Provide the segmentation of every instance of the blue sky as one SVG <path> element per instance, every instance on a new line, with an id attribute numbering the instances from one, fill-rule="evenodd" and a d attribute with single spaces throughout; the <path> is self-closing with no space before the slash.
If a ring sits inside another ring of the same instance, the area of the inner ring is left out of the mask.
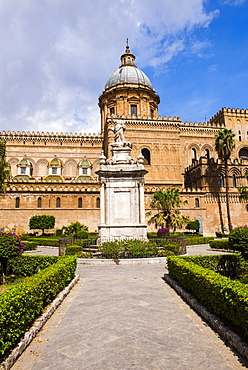
<path id="1" fill-rule="evenodd" d="M 191 0 L 23 0 L 0 0 L 0 42 L 2 51 L 0 55 L 0 130 L 21 131 L 68 132 L 85 132 L 98 133 L 100 129 L 98 98 L 108 78 L 120 63 L 120 56 L 124 51 L 127 36 L 131 50 L 136 56 L 136 64 L 148 75 L 161 99 L 159 110 L 160 115 L 180 116 L 183 121 L 207 121 L 223 107 L 240 108 L 248 109 L 248 0 L 225 0 L 213 1 Z"/>

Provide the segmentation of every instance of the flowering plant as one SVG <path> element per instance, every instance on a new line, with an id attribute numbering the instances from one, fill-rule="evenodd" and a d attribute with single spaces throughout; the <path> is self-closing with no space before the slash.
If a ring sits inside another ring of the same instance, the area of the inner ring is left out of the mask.
<path id="1" fill-rule="evenodd" d="M 7 258 L 16 257 L 20 255 L 20 254 L 24 252 L 24 248 L 25 244 L 21 242 L 21 238 L 15 234 L 13 233 L 8 233 L 0 232 L 0 258 Z"/>
<path id="2" fill-rule="evenodd" d="M 169 233 L 169 229 L 167 228 L 160 228 L 159 230 L 158 228 L 157 234 L 159 237 L 163 237 L 167 234 Z"/>

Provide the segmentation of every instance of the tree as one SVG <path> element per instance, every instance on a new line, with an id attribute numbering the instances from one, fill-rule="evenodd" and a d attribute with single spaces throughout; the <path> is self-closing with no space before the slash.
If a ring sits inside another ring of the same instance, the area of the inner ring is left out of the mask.
<path id="1" fill-rule="evenodd" d="M 242 200 L 248 200 L 248 191 L 246 186 L 242 186 L 244 187 L 239 187 L 238 189 L 239 195 L 239 199 Z"/>
<path id="2" fill-rule="evenodd" d="M 155 224 L 155 227 L 165 227 L 169 229 L 173 228 L 175 231 L 176 227 L 181 228 L 183 223 L 188 222 L 188 218 L 181 216 L 181 211 L 177 208 L 182 205 L 187 204 L 187 201 L 182 201 L 179 190 L 180 189 L 174 188 L 163 191 L 161 190 L 155 192 L 152 196 L 152 200 L 150 206 L 153 209 L 155 209 L 159 212 L 152 216 L 148 223 L 149 224 Z M 151 212 L 148 212 L 147 215 L 151 215 Z"/>
<path id="3" fill-rule="evenodd" d="M 231 216 L 230 212 L 229 197 L 229 189 L 228 168 L 228 161 L 230 158 L 232 152 L 235 147 L 234 134 L 231 129 L 224 128 L 223 130 L 219 130 L 219 131 L 215 138 L 215 149 L 217 153 L 219 158 L 224 165 L 225 188 L 226 198 L 226 205 L 228 224 L 229 232 L 233 231 L 232 230 Z"/>
<path id="4" fill-rule="evenodd" d="M 75 238 L 77 237 L 81 238 L 80 237 L 84 238 L 88 236 L 88 228 L 86 225 L 82 224 L 78 221 L 77 222 L 73 222 L 68 226 L 63 226 L 62 228 L 62 232 L 67 236 L 71 236 Z"/>
<path id="5" fill-rule="evenodd" d="M 191 230 L 195 232 L 199 232 L 200 227 L 200 223 L 199 220 L 195 219 L 194 220 L 190 220 L 186 226 L 187 231 L 188 230 Z"/>
<path id="6" fill-rule="evenodd" d="M 25 244 L 22 243 L 20 238 L 16 234 L 0 232 L 0 254 L 1 276 L 1 282 L 5 284 L 5 275 L 6 275 L 8 259 L 11 258 L 17 257 L 23 253 Z"/>
<path id="7" fill-rule="evenodd" d="M 54 228 L 55 222 L 55 217 L 51 215 L 35 215 L 37 216 L 32 216 L 29 221 L 29 228 L 32 229 L 38 229 L 42 230 L 42 235 L 44 235 L 44 230 L 46 229 L 50 229 Z"/>
<path id="8" fill-rule="evenodd" d="M 6 181 L 8 181 L 10 177 L 11 173 L 10 166 L 6 161 L 6 144 L 4 140 L 0 140 L 0 193 L 5 193 L 6 189 Z"/>

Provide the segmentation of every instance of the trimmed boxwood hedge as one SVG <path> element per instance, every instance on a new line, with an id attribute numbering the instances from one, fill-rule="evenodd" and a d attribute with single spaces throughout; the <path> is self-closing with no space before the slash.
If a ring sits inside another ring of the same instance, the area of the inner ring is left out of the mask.
<path id="1" fill-rule="evenodd" d="M 59 245 L 59 239 L 46 238 L 42 238 L 28 237 L 27 239 L 30 243 L 31 241 L 37 243 L 37 245 L 42 246 L 53 246 L 58 247 Z"/>
<path id="2" fill-rule="evenodd" d="M 187 258 L 171 256 L 172 257 L 168 257 L 168 265 L 169 275 L 176 280 L 203 305 L 209 309 L 212 313 L 216 315 L 221 319 L 226 319 L 237 327 L 248 337 L 248 291 L 247 286 L 236 280 L 232 280 L 213 271 L 198 265 Z"/>
<path id="3" fill-rule="evenodd" d="M 210 247 L 213 249 L 217 249 L 230 250 L 229 242 L 228 239 L 224 240 L 211 240 L 209 243 Z"/>
<path id="4" fill-rule="evenodd" d="M 38 245 L 38 242 L 32 241 L 21 241 L 25 244 L 24 249 L 26 251 L 36 250 Z"/>
<path id="5" fill-rule="evenodd" d="M 189 245 L 196 245 L 205 244 L 209 244 L 210 241 L 215 239 L 213 238 L 215 237 L 211 237 L 195 236 L 188 236 L 187 234 L 186 239 L 186 244 Z"/>
<path id="6" fill-rule="evenodd" d="M 31 326 L 36 318 L 42 314 L 44 308 L 55 298 L 57 294 L 65 288 L 75 276 L 76 262 L 76 258 L 73 256 L 67 256 L 65 257 L 60 257 L 56 263 L 42 270 L 31 277 L 26 278 L 24 281 L 5 292 L 0 294 L 0 360 L 2 361 L 10 351 L 19 341 L 23 335 Z"/>
<path id="7" fill-rule="evenodd" d="M 82 247 L 81 245 L 77 245 L 73 244 L 74 245 L 67 245 L 65 254 L 68 255 L 74 255 L 81 254 L 82 252 Z"/>
<path id="8" fill-rule="evenodd" d="M 45 256 L 39 255 L 35 256 L 29 255 L 23 255 L 17 258 L 9 259 L 8 263 L 7 268 L 8 275 L 13 274 L 19 277 L 26 277 L 31 276 L 37 273 L 41 270 L 50 266 L 58 262 L 59 258 L 58 256 Z"/>

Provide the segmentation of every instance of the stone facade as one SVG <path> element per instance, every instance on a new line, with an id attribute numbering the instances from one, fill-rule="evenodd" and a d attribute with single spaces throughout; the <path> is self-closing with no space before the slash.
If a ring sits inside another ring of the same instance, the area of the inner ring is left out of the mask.
<path id="1" fill-rule="evenodd" d="M 103 149 L 106 158 L 111 158 L 111 144 L 114 140 L 114 121 L 120 119 L 126 127 L 126 140 L 133 143 L 132 156 L 136 159 L 141 152 L 145 158 L 144 165 L 147 174 L 145 180 L 145 209 L 149 211 L 150 197 L 154 191 L 171 187 L 179 187 L 183 200 L 188 200 L 188 204 L 182 207 L 183 214 L 200 220 L 205 235 L 212 235 L 223 227 L 227 229 L 227 219 L 225 205 L 225 192 L 223 186 L 219 186 L 221 179 L 221 165 L 217 161 L 217 155 L 214 148 L 214 140 L 218 130 L 225 127 L 232 129 L 235 134 L 236 145 L 229 164 L 230 190 L 230 203 L 233 227 L 247 223 L 248 208 L 245 202 L 240 202 L 238 195 L 238 187 L 248 185 L 244 174 L 248 169 L 248 110 L 223 108 L 207 122 L 184 122 L 178 117 L 159 117 L 158 112 L 159 98 L 147 76 L 135 66 L 135 58 L 128 46 L 121 58 L 121 66 L 109 78 L 99 99 L 99 105 L 101 113 L 101 135 L 33 132 L 0 132 L 0 138 L 5 140 L 7 145 L 7 159 L 11 166 L 12 177 L 8 185 L 6 194 L 0 196 L 0 207 L 2 219 L 2 228 L 28 231 L 29 217 L 38 214 L 53 214 L 56 218 L 56 229 L 77 220 L 89 226 L 90 230 L 96 230 L 100 219 L 100 186 L 97 172 L 99 168 L 99 158 Z"/>

